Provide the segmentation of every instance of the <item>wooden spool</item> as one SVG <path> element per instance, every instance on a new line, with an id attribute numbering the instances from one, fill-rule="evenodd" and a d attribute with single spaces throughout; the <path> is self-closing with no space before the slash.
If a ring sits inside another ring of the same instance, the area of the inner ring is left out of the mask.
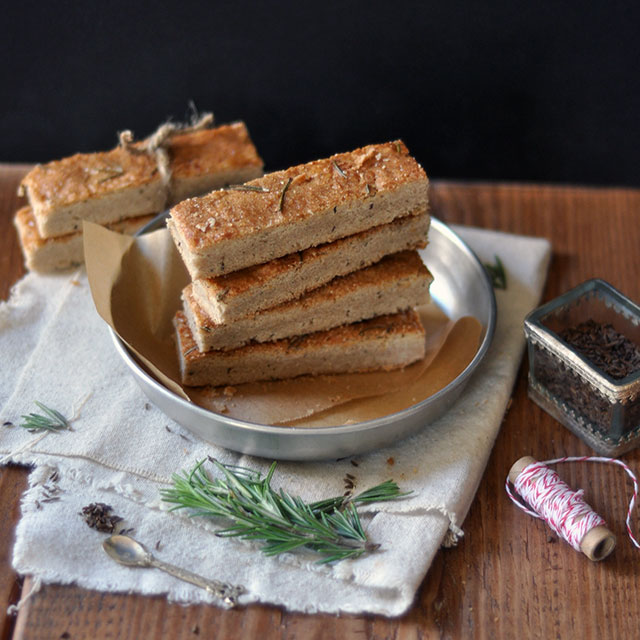
<path id="1" fill-rule="evenodd" d="M 607 527 L 600 525 L 588 531 L 585 535 L 580 543 L 580 549 L 591 561 L 600 561 L 607 557 L 614 549 L 616 545 L 616 537 Z M 516 461 L 511 468 L 509 472 L 509 481 L 514 485 L 516 479 L 525 468 L 531 464 L 539 462 L 530 456 L 525 456 Z"/>

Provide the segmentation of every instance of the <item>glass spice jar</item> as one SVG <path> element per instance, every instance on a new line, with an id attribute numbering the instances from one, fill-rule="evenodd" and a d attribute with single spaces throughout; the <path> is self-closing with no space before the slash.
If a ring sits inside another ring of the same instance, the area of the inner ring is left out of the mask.
<path id="1" fill-rule="evenodd" d="M 524 329 L 528 345 L 529 367 L 529 397 L 601 455 L 615 456 L 640 446 L 640 307 L 603 280 L 593 278 L 531 312 L 525 320 Z"/>

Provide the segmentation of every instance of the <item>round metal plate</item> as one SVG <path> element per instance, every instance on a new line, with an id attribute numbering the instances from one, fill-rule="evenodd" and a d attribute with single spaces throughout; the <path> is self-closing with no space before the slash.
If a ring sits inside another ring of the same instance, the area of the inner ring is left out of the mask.
<path id="1" fill-rule="evenodd" d="M 494 333 L 496 318 L 496 304 L 492 285 L 484 268 L 470 248 L 449 228 L 437 219 L 432 218 L 428 247 L 420 252 L 434 278 L 431 288 L 431 297 L 452 320 L 469 315 L 478 319 L 484 330 L 482 341 L 475 356 L 463 372 L 439 392 L 405 410 L 377 419 L 346 426 L 307 428 L 278 427 L 245 422 L 206 410 L 175 395 L 146 372 L 138 363 L 113 330 L 112 335 L 117 350 L 150 400 L 168 416 L 204 440 L 239 452 L 274 459 L 299 460 L 312 460 L 345 457 L 384 446 L 413 434 L 435 420 L 448 410 L 459 396 L 471 375 L 486 355 Z M 160 216 L 140 232 L 145 232 L 160 228 L 164 223 L 164 217 Z"/>

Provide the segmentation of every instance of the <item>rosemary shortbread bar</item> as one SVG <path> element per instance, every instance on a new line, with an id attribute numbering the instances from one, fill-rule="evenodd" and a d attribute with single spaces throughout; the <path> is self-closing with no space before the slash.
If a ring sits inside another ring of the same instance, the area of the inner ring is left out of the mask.
<path id="1" fill-rule="evenodd" d="M 168 225 L 192 279 L 213 277 L 272 260 L 276 258 L 354 234 L 408 215 L 426 213 L 428 181 L 425 172 L 400 140 L 366 147 L 263 176 L 234 190 L 219 190 L 202 197 L 187 199 L 172 208 Z"/>
<path id="2" fill-rule="evenodd" d="M 425 333 L 417 313 L 412 310 L 396 314 L 381 316 L 361 322 L 342 326 L 329 330 L 272 342 L 251 344 L 231 351 L 200 352 L 192 336 L 185 315 L 179 311 L 174 318 L 176 330 L 182 381 L 187 386 L 226 385 L 265 380 L 290 378 L 308 374 L 316 375 L 398 369 L 423 358 L 425 353 Z"/>
<path id="3" fill-rule="evenodd" d="M 231 184 L 240 183 L 262 175 L 263 164 L 250 138 L 243 122 L 173 136 L 168 143 L 171 174 L 170 185 L 163 185 L 156 157 L 153 153 L 133 153 L 120 146 L 107 152 L 74 155 L 64 159 L 37 166 L 26 175 L 22 183 L 35 217 L 39 233 L 42 238 L 57 237 L 79 230 L 84 219 L 103 224 L 162 210 L 169 203 Z M 141 143 L 132 145 L 139 148 Z"/>
<path id="4" fill-rule="evenodd" d="M 233 349 L 252 342 L 266 342 L 328 329 L 344 324 L 360 321 L 379 315 L 391 314 L 427 303 L 429 299 L 429 287 L 432 277 L 416 251 L 405 251 L 384 258 L 376 264 L 335 279 L 299 298 L 228 323 L 215 324 L 196 302 L 192 294 L 192 285 L 188 285 L 183 292 L 184 311 L 191 331 L 200 351 Z"/>
<path id="5" fill-rule="evenodd" d="M 323 285 L 335 278 L 373 264 L 386 255 L 404 250 L 425 248 L 430 219 L 427 213 L 414 216 L 407 216 L 354 235 L 276 259 L 264 264 L 258 265 L 215 278 L 193 280 L 192 294 L 195 301 L 216 324 L 226 323 L 299 297 L 306 292 Z"/>
<path id="6" fill-rule="evenodd" d="M 14 218 L 14 222 L 21 245 L 27 269 L 43 273 L 67 269 L 84 263 L 83 238 L 81 231 L 53 238 L 42 238 L 39 234 L 31 208 L 27 206 L 17 211 Z M 150 214 L 127 219 L 107 225 L 109 229 L 120 233 L 132 235 L 151 220 L 155 214 Z"/>

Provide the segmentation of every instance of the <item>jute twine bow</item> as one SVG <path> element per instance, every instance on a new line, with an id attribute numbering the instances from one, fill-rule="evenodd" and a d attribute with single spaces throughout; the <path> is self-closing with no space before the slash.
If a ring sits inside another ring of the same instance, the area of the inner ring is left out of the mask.
<path id="1" fill-rule="evenodd" d="M 165 202 L 168 198 L 171 174 L 170 160 L 168 150 L 169 143 L 173 135 L 190 133 L 209 128 L 213 125 L 214 119 L 213 113 L 208 112 L 192 120 L 192 124 L 188 125 L 177 123 L 167 122 L 159 126 L 155 132 L 139 143 L 134 144 L 134 137 L 131 130 L 125 130 L 118 133 L 119 144 L 123 149 L 132 154 L 146 154 L 155 155 L 158 170 L 166 193 Z"/>

